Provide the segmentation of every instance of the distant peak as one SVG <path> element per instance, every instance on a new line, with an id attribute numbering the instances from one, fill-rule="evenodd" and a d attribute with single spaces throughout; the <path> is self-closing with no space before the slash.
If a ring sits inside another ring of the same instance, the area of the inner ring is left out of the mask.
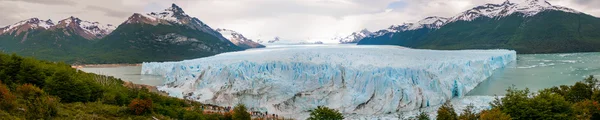
<path id="1" fill-rule="evenodd" d="M 507 0 L 501 5 L 511 5 L 517 3 L 515 4 L 528 5 L 536 5 L 551 6 L 551 5 L 548 1 L 544 0 Z"/>
<path id="2" fill-rule="evenodd" d="M 508 5 L 513 3 L 509 0 L 506 0 L 506 1 L 501 4 L 504 5 Z"/>
<path id="3" fill-rule="evenodd" d="M 173 3 L 170 8 L 165 9 L 165 11 L 171 11 L 175 13 L 184 13 L 183 9 L 177 5 Z"/>

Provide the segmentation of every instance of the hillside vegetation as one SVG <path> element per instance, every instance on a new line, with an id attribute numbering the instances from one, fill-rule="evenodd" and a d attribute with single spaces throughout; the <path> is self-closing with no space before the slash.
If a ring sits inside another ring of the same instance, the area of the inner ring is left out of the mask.
<path id="1" fill-rule="evenodd" d="M 160 119 L 223 119 L 221 120 L 231 119 L 231 114 L 205 114 L 203 110 L 211 106 L 196 102 L 164 96 L 150 92 L 145 88 L 130 88 L 123 86 L 124 82 L 122 80 L 111 77 L 82 72 L 72 68 L 68 64 L 43 61 L 11 55 L 0 54 L 0 119 L 8 119 L 12 120 L 25 119 L 142 119 L 146 120 L 155 118 Z"/>

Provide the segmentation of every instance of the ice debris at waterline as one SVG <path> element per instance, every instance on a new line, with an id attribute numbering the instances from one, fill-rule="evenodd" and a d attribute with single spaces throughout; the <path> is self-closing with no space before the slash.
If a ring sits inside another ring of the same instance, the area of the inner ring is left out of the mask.
<path id="1" fill-rule="evenodd" d="M 164 86 L 159 86 L 159 90 L 166 91 L 172 96 L 200 101 L 206 103 L 227 106 L 232 106 L 240 102 L 251 108 L 257 108 L 279 114 L 292 114 L 306 111 L 322 105 L 337 109 L 346 114 L 363 114 L 370 115 L 394 113 L 443 104 L 446 100 L 464 95 L 492 74 L 494 69 L 503 67 L 509 63 L 516 60 L 516 52 L 509 50 L 464 50 L 452 51 L 412 49 L 394 46 L 308 46 L 304 47 L 271 48 L 220 54 L 215 56 L 178 62 L 150 63 L 142 63 L 142 74 L 162 75 L 166 77 L 166 82 Z"/>

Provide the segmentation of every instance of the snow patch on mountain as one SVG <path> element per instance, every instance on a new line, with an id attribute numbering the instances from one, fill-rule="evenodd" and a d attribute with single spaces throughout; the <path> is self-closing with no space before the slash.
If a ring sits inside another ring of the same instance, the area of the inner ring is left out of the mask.
<path id="1" fill-rule="evenodd" d="M 114 26 L 110 24 L 102 24 L 98 22 L 93 22 L 82 20 L 76 17 L 71 16 L 71 17 L 62 20 L 56 25 L 51 27 L 51 29 L 59 29 L 57 28 L 69 29 L 75 32 L 79 35 L 87 39 L 99 39 L 104 37 L 111 33 L 112 31 L 116 29 L 116 26 Z"/>
<path id="2" fill-rule="evenodd" d="M 3 34 L 11 34 L 16 31 L 18 32 L 15 34 L 19 34 L 21 32 L 33 29 L 48 29 L 53 26 L 55 25 L 52 20 L 41 20 L 37 18 L 32 18 L 30 19 L 29 19 L 17 22 L 17 23 L 0 28 L 0 35 Z"/>
<path id="3" fill-rule="evenodd" d="M 389 35 L 388 33 L 400 32 L 425 28 L 434 29 L 438 29 L 447 24 L 458 21 L 471 21 L 481 17 L 495 18 L 500 17 L 505 17 L 517 13 L 521 13 L 525 17 L 533 16 L 541 12 L 549 10 L 553 10 L 566 12 L 573 13 L 582 13 L 575 10 L 566 7 L 554 6 L 545 0 L 524 0 L 517 3 L 514 3 L 508 0 L 500 4 L 487 4 L 475 7 L 450 18 L 436 17 L 428 17 L 415 23 L 406 23 L 398 25 L 393 25 L 385 29 L 380 30 L 373 33 L 373 35 L 367 37 L 377 37 L 385 35 Z"/>
<path id="4" fill-rule="evenodd" d="M 101 24 L 98 22 L 81 21 L 79 24 L 82 29 L 83 27 L 86 32 L 94 35 L 103 37 L 109 34 L 114 30 L 116 29 L 116 26 L 114 26 L 110 24 Z"/>
<path id="5" fill-rule="evenodd" d="M 123 24 L 142 23 L 156 25 L 160 24 L 171 25 L 183 25 L 193 29 L 207 33 L 212 35 L 218 38 L 223 41 L 229 41 L 225 38 L 221 34 L 204 23 L 197 18 L 189 16 L 184 12 L 182 8 L 173 3 L 169 8 L 162 10 L 164 11 L 146 13 L 146 14 L 135 13 Z"/>
<path id="6" fill-rule="evenodd" d="M 367 37 L 374 35 L 374 33 L 367 30 L 368 29 L 363 29 L 363 30 L 356 32 L 355 32 L 348 36 L 343 38 L 335 38 L 334 40 L 340 41 L 338 42 L 340 43 L 344 43 L 342 44 L 351 43 L 357 43 L 364 38 Z"/>
<path id="7" fill-rule="evenodd" d="M 221 33 L 221 35 L 230 41 L 234 44 L 240 47 L 248 49 L 249 48 L 261 48 L 266 47 L 252 40 L 245 37 L 241 34 L 235 31 L 226 29 L 222 29 L 218 28 L 216 31 L 220 33 Z"/>
<path id="8" fill-rule="evenodd" d="M 549 10 L 553 10 L 574 13 L 581 13 L 577 11 L 569 8 L 567 8 L 558 6 L 554 6 L 545 0 L 525 0 L 518 3 L 514 3 L 507 0 L 501 4 L 487 4 L 475 7 L 474 8 L 461 13 L 455 16 L 450 20 L 451 22 L 460 21 L 471 21 L 476 19 L 480 17 L 489 17 L 487 18 L 505 17 L 517 13 L 522 13 L 526 17 L 533 16 L 541 12 Z"/>

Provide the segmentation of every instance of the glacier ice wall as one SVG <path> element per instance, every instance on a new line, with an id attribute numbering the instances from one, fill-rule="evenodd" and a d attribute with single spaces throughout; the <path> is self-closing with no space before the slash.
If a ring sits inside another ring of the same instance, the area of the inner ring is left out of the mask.
<path id="1" fill-rule="evenodd" d="M 142 63 L 142 74 L 162 75 L 166 77 L 165 85 L 159 86 L 159 90 L 166 91 L 172 96 L 194 100 L 206 103 L 227 106 L 232 106 L 238 103 L 244 103 L 249 107 L 279 114 L 292 114 L 306 111 L 322 105 L 337 109 L 346 114 L 360 114 L 371 115 L 392 113 L 413 110 L 442 104 L 449 99 L 463 96 L 481 82 L 491 75 L 493 70 L 503 67 L 508 63 L 516 60 L 516 52 L 508 50 L 470 50 L 448 51 L 411 49 L 394 46 L 328 46 L 315 45 L 311 46 L 269 48 L 220 54 L 215 56 L 178 62 L 150 63 Z"/>

